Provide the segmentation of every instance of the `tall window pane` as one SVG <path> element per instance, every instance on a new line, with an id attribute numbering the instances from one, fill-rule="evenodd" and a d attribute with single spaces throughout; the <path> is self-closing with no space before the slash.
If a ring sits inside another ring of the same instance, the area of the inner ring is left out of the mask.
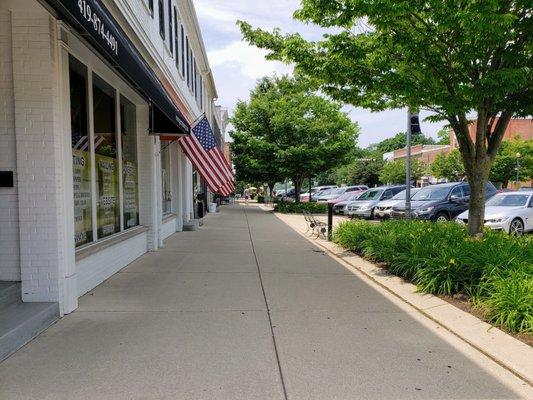
<path id="1" fill-rule="evenodd" d="M 171 54 L 173 54 L 173 43 L 174 45 L 173 32 L 172 13 L 172 7 L 171 0 L 168 0 L 168 18 L 169 38 L 169 46 Z"/>
<path id="2" fill-rule="evenodd" d="M 158 5 L 159 25 L 160 34 L 163 40 L 165 39 L 165 32 L 164 9 L 164 5 L 163 0 L 158 0 Z"/>
<path id="3" fill-rule="evenodd" d="M 120 231 L 119 190 L 117 148 L 117 138 L 115 114 L 115 90 L 97 75 L 93 74 L 93 99 L 94 121 L 94 140 L 96 171 L 97 205 L 97 227 L 98 239 Z"/>
<path id="4" fill-rule="evenodd" d="M 79 246 L 93 241 L 92 222 L 91 181 L 91 173 L 89 141 L 87 118 L 88 114 L 87 103 L 88 98 L 87 77 L 87 70 L 85 66 L 70 55 L 69 62 L 70 98 L 71 120 L 71 135 L 73 162 L 73 189 L 74 201 L 75 245 Z"/>
<path id="5" fill-rule="evenodd" d="M 187 63 L 186 70 L 186 81 L 188 86 L 190 87 L 191 80 L 190 71 L 190 54 L 188 37 L 186 37 L 186 65 Z"/>
<path id="6" fill-rule="evenodd" d="M 175 64 L 179 72 L 180 53 L 179 48 L 179 40 L 178 15 L 176 7 L 174 7 L 174 42 L 176 54 L 175 59 Z"/>
<path id="7" fill-rule="evenodd" d="M 135 106 L 122 95 L 120 100 L 122 153 L 123 163 L 122 167 L 123 175 L 123 202 L 124 224 L 124 230 L 139 225 L 138 179 L 137 153 L 136 140 L 136 113 Z"/>
<path id="8" fill-rule="evenodd" d="M 183 25 L 180 24 L 180 33 L 181 53 L 181 74 L 184 78 L 185 76 L 185 64 L 186 66 L 185 59 L 185 37 Z"/>

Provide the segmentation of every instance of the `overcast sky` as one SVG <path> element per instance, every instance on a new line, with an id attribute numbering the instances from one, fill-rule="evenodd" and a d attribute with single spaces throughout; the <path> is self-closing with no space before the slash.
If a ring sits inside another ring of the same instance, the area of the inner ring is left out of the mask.
<path id="1" fill-rule="evenodd" d="M 244 20 L 256 27 L 271 29 L 278 26 L 284 32 L 298 32 L 308 39 L 314 40 L 321 38 L 321 31 L 318 27 L 297 22 L 292 19 L 292 14 L 299 6 L 299 0 L 233 0 L 229 1 L 217 0 L 194 0 L 211 67 L 213 72 L 219 96 L 218 104 L 229 108 L 230 116 L 238 99 L 246 100 L 257 79 L 265 75 L 291 73 L 292 69 L 288 66 L 279 62 L 265 61 L 264 56 L 265 52 L 242 41 L 240 32 L 236 25 L 236 20 Z M 393 110 L 377 113 L 355 108 L 350 106 L 347 110 L 353 120 L 359 123 L 362 133 L 359 139 L 359 145 L 363 147 L 391 136 L 406 129 L 406 110 Z M 422 122 L 422 130 L 427 135 L 435 137 L 436 132 L 442 127 L 443 123 L 433 124 Z"/>

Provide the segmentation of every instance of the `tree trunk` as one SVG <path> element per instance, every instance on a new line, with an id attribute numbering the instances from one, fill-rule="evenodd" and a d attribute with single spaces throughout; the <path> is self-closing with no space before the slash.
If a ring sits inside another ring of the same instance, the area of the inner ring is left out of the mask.
<path id="1" fill-rule="evenodd" d="M 295 191 L 295 202 L 299 203 L 300 201 L 300 196 L 302 181 L 302 177 L 298 175 L 296 175 L 293 179 Z"/>
<path id="2" fill-rule="evenodd" d="M 475 163 L 472 174 L 468 174 L 468 180 L 470 188 L 470 194 L 468 218 L 468 230 L 470 235 L 473 236 L 479 235 L 483 231 L 485 210 L 485 200 L 486 186 L 490 169 L 490 163 L 487 156 L 485 156 L 486 160 L 481 160 Z"/>
<path id="3" fill-rule="evenodd" d="M 491 167 L 496 156 L 497 151 L 500 146 L 505 131 L 512 115 L 511 111 L 503 111 L 495 123 L 495 115 L 488 115 L 487 110 L 481 107 L 477 112 L 478 116 L 474 141 L 470 136 L 468 122 L 465 114 L 459 115 L 457 119 L 449 119 L 460 145 L 460 151 L 470 187 L 469 215 L 468 220 L 468 231 L 471 236 L 476 236 L 482 233 L 484 225 L 485 203 L 485 193 Z"/>
<path id="4" fill-rule="evenodd" d="M 269 190 L 269 202 L 272 202 L 274 197 L 273 195 L 274 185 L 275 187 L 275 182 L 269 182 L 271 183 L 267 183 Z"/>

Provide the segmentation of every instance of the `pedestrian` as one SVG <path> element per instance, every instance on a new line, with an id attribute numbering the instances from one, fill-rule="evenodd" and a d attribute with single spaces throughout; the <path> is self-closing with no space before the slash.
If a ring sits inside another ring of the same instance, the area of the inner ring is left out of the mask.
<path id="1" fill-rule="evenodd" d="M 247 206 L 249 201 L 250 195 L 250 191 L 248 187 L 246 187 L 243 194 L 245 199 L 245 203 Z"/>

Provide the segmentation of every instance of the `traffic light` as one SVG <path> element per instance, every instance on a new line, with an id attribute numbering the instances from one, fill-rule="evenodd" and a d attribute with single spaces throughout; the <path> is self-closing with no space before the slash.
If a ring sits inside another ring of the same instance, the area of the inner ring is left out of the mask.
<path id="1" fill-rule="evenodd" d="M 409 116 L 411 132 L 412 135 L 422 134 L 420 126 L 419 117 L 418 113 L 415 114 L 411 113 L 410 113 Z"/>

